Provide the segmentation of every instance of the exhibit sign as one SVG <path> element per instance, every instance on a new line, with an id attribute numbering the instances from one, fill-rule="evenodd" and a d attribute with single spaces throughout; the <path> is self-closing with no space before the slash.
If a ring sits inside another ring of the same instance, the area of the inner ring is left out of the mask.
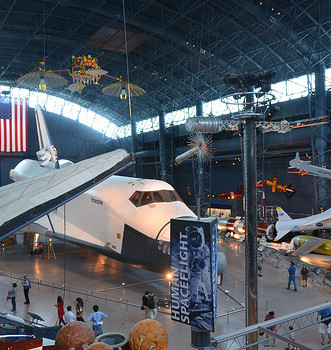
<path id="1" fill-rule="evenodd" d="M 210 331 L 214 331 L 215 323 L 217 300 L 217 222 L 216 218 L 193 219 L 171 219 L 171 268 L 172 272 L 171 289 L 171 318 L 176 321 Z"/>

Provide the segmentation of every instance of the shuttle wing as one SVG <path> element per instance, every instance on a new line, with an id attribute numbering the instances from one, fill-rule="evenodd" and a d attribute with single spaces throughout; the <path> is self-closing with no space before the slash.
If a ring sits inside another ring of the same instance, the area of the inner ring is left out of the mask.
<path id="1" fill-rule="evenodd" d="M 277 241 L 284 237 L 287 233 L 291 231 L 290 229 L 286 229 L 288 230 L 283 230 L 277 231 L 277 234 L 275 238 L 274 237 L 274 241 Z"/>
<path id="2" fill-rule="evenodd" d="M 306 241 L 306 242 L 293 252 L 293 255 L 300 256 L 306 255 L 323 245 L 324 243 L 322 240 L 315 237 L 311 237 L 310 239 Z"/>
<path id="3" fill-rule="evenodd" d="M 88 189 L 96 185 L 108 177 L 117 173 L 132 164 L 128 152 L 124 150 L 118 150 L 91 158 L 61 169 L 55 169 L 43 174 L 24 180 L 4 186 L 0 188 L 0 240 L 24 227 L 84 192 Z"/>

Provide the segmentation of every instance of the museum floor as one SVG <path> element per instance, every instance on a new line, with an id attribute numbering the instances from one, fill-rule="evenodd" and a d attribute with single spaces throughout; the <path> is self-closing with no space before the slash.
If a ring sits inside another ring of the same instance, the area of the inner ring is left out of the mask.
<path id="1" fill-rule="evenodd" d="M 30 305 L 24 305 L 23 289 L 18 282 L 17 310 L 14 314 L 30 321 L 27 311 L 38 314 L 45 320 L 44 325 L 54 325 L 57 320 L 57 311 L 54 306 L 58 295 L 63 295 L 62 286 L 64 282 L 71 291 L 66 291 L 64 297 L 65 306 L 72 305 L 77 296 L 81 296 L 84 301 L 84 319 L 92 312 L 92 306 L 97 303 L 108 316 L 103 325 L 104 332 L 120 332 L 127 336 L 134 324 L 144 318 L 144 311 L 140 310 L 142 296 L 145 290 L 154 290 L 159 298 L 169 298 L 169 282 L 161 275 L 123 264 L 101 255 L 70 245 L 59 243 L 55 245 L 56 259 L 44 259 L 38 256 L 29 256 L 26 247 L 19 245 L 4 247 L 0 252 L 0 270 L 6 274 L 11 273 L 17 275 L 29 274 L 33 283 L 30 292 Z M 276 317 L 323 303 L 330 298 L 330 287 L 323 287 L 318 283 L 308 282 L 308 288 L 301 288 L 301 279 L 297 277 L 298 292 L 286 290 L 288 275 L 286 266 L 280 266 L 266 257 L 264 260 L 263 277 L 259 278 L 259 322 L 263 321 L 267 312 L 274 310 Z M 222 241 L 228 264 L 227 271 L 222 289 L 228 290 L 231 296 L 240 303 L 244 302 L 244 251 L 242 247 L 230 241 Z M 218 296 L 218 317 L 214 335 L 226 334 L 227 332 L 244 328 L 244 311 L 230 313 L 238 308 L 238 304 L 221 291 Z M 190 327 L 170 320 L 168 308 L 160 307 L 156 319 L 166 327 L 169 337 L 168 350 L 191 349 L 190 341 Z M 296 340 L 314 348 L 321 347 L 317 324 L 307 329 L 296 332 Z M 1 274 L 0 279 L 0 312 L 10 313 L 11 303 L 6 301 L 7 292 L 16 280 Z M 284 349 L 287 345 L 277 340 L 275 349 Z M 41 285 L 34 284 L 35 280 L 41 280 Z"/>

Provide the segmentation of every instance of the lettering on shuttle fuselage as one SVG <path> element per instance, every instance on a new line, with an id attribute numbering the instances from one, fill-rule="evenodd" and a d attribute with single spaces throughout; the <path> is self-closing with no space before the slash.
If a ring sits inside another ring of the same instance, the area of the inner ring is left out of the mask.
<path id="1" fill-rule="evenodd" d="M 103 201 L 95 198 L 93 197 L 91 197 L 91 202 L 92 202 L 99 205 L 103 205 Z"/>

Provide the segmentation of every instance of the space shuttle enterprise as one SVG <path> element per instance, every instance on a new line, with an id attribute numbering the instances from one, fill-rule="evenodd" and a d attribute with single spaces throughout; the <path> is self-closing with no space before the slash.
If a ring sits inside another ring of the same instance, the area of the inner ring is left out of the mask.
<path id="1" fill-rule="evenodd" d="M 86 191 L 82 191 L 65 202 L 59 201 L 47 210 L 38 214 L 36 222 L 26 221 L 25 227 L 20 227 L 21 231 L 35 233 L 35 243 L 39 233 L 94 250 L 99 253 L 129 264 L 160 273 L 170 273 L 170 219 L 187 217 L 196 218 L 196 216 L 184 203 L 171 185 L 162 181 L 113 175 L 100 182 L 95 186 L 89 186 Z M 62 172 L 67 174 L 60 186 L 67 186 L 66 193 L 70 192 L 74 186 L 70 174 L 70 169 L 77 168 L 76 173 L 93 171 L 93 164 L 102 156 L 111 158 L 120 156 L 120 163 L 130 155 L 125 150 L 119 150 L 75 164 L 69 161 L 57 159 L 56 148 L 52 145 L 46 126 L 41 108 L 36 106 L 36 117 L 40 149 L 37 153 L 39 161 L 26 159 L 21 162 L 10 172 L 10 177 L 16 182 L 0 188 L 0 198 L 7 198 L 1 195 L 1 191 L 6 188 L 7 192 L 19 184 L 23 190 L 26 183 L 38 182 L 40 178 L 47 179 L 51 183 L 53 175 L 61 178 Z M 226 267 L 226 258 L 220 246 L 218 252 L 218 272 L 222 273 Z M 40 202 L 39 209 L 43 204 L 43 197 L 48 195 L 49 189 L 41 187 L 35 196 Z M 7 223 L 0 218 L 0 232 Z M 12 197 L 13 206 L 16 202 Z M 94 180 L 100 175 L 96 174 Z M 86 166 L 83 164 L 90 161 Z M 15 221 L 14 217 L 11 222 Z"/>

